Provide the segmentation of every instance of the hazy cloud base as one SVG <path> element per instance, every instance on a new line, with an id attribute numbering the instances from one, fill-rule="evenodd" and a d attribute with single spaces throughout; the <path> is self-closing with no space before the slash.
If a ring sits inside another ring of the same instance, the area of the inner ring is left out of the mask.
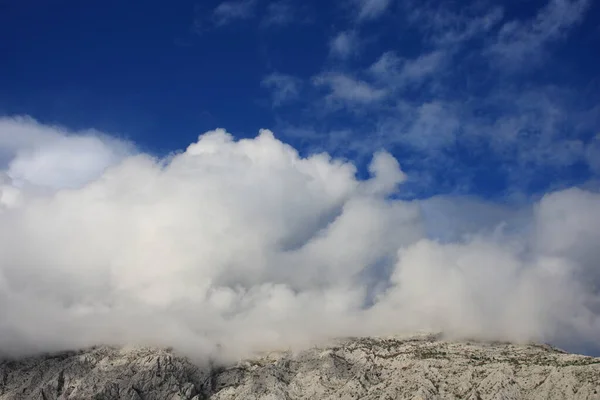
<path id="1" fill-rule="evenodd" d="M 301 158 L 295 149 L 279 141 L 265 129 L 256 138 L 236 141 L 223 130 L 208 131 L 184 151 L 162 160 L 136 151 L 133 146 L 95 132 L 72 133 L 24 118 L 0 118 L 0 353 L 13 355 L 94 345 L 138 343 L 172 346 L 195 356 L 239 357 L 256 350 L 301 345 L 333 336 L 403 333 L 419 330 L 442 331 L 450 335 L 493 339 L 548 341 L 569 348 L 596 351 L 600 325 L 600 247 L 600 194 L 574 188 L 548 194 L 529 208 L 512 209 L 470 198 L 444 197 L 408 202 L 395 199 L 405 178 L 396 159 L 384 152 L 373 155 L 369 180 L 357 180 L 354 165 L 322 154 Z"/>

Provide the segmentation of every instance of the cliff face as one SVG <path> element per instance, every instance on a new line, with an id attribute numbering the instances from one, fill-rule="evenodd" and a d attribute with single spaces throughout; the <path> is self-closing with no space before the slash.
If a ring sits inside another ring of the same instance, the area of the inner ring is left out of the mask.
<path id="1" fill-rule="evenodd" d="M 424 338 L 401 339 L 395 338 L 363 338 L 341 340 L 328 346 L 314 348 L 294 354 L 287 352 L 270 353 L 226 367 L 199 367 L 167 350 L 146 348 L 113 348 L 101 347 L 83 351 L 0 362 L 0 399 L 130 399 L 134 400 L 170 399 L 174 400 L 227 399 L 473 399 L 600 399 L 600 359 L 568 354 L 547 346 L 496 343 L 450 342 Z"/>

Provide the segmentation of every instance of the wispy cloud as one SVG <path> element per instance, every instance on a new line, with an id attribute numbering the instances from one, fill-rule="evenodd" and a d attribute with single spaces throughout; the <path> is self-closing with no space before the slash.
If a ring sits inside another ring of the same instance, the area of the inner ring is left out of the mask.
<path id="1" fill-rule="evenodd" d="M 214 9 L 212 14 L 215 25 L 222 26 L 230 23 L 236 20 L 241 20 L 253 18 L 255 15 L 255 8 L 257 4 L 257 0 L 238 0 L 236 1 L 226 1 L 221 3 Z"/>
<path id="2" fill-rule="evenodd" d="M 273 73 L 263 78 L 261 85 L 271 91 L 273 103 L 274 106 L 280 106 L 288 102 L 297 98 L 300 92 L 301 80 L 295 77 L 289 75 L 278 73 Z"/>
<path id="3" fill-rule="evenodd" d="M 522 68 L 526 65 L 531 65 L 538 61 L 543 54 L 546 45 L 565 36 L 570 29 L 580 22 L 590 3 L 590 0 L 550 0 L 547 5 L 540 10 L 533 19 L 525 21 L 515 20 L 505 23 L 501 28 L 495 40 L 489 48 L 489 53 L 502 63 L 502 67 L 517 68 Z"/>
<path id="4" fill-rule="evenodd" d="M 342 59 L 346 59 L 358 55 L 361 45 L 357 30 L 349 30 L 337 33 L 329 42 L 330 55 Z"/>
<path id="5" fill-rule="evenodd" d="M 498 7 L 484 7 L 479 3 L 456 10 L 448 6 L 435 8 L 412 1 L 413 9 L 406 8 L 406 25 L 416 30 L 425 45 L 417 55 L 402 48 L 389 48 L 371 61 L 369 66 L 357 69 L 346 63 L 333 70 L 328 62 L 312 80 L 320 99 L 322 118 L 306 122 L 325 149 L 347 154 L 368 153 L 383 147 L 405 154 L 404 164 L 411 172 L 406 186 L 418 193 L 426 193 L 430 190 L 467 192 L 483 186 L 482 181 L 490 178 L 496 186 L 490 188 L 490 193 L 518 197 L 518 193 L 538 193 L 549 188 L 560 189 L 570 182 L 586 179 L 586 171 L 597 171 L 598 140 L 594 140 L 600 118 L 600 108 L 578 96 L 575 88 L 556 86 L 552 83 L 536 83 L 525 88 L 518 75 L 498 71 L 506 63 L 512 63 L 522 56 L 521 62 L 512 65 L 524 69 L 534 66 L 547 45 L 566 36 L 581 19 L 589 3 L 585 1 L 550 0 L 529 20 L 507 18 L 508 13 Z M 352 27 L 338 35 L 339 43 L 332 41 L 332 53 L 351 54 L 347 33 L 358 28 Z M 300 132 L 303 125 L 299 117 L 292 125 Z M 346 144 L 353 134 L 357 143 Z M 338 132 L 345 132 L 341 141 Z"/>
<path id="6" fill-rule="evenodd" d="M 357 10 L 357 19 L 360 21 L 364 21 L 376 19 L 386 12 L 386 11 L 391 4 L 393 0 L 354 0 L 356 4 Z"/>
<path id="7" fill-rule="evenodd" d="M 433 101 L 417 105 L 410 104 L 401 102 L 398 106 L 398 112 L 395 117 L 382 121 L 378 127 L 382 135 L 393 136 L 397 144 L 401 144 L 416 150 L 428 153 L 436 153 L 452 144 L 457 140 L 458 130 L 461 124 L 454 105 L 438 101 Z"/>
<path id="8" fill-rule="evenodd" d="M 437 5 L 433 8 L 429 5 L 406 0 L 403 4 L 408 22 L 423 33 L 423 39 L 435 45 L 446 48 L 450 45 L 456 45 L 476 38 L 480 39 L 500 23 L 504 15 L 503 9 L 497 6 L 490 9 L 481 10 L 480 8 L 466 5 L 459 10 Z"/>
<path id="9" fill-rule="evenodd" d="M 381 55 L 379 59 L 369 67 L 370 74 L 380 81 L 391 87 L 403 87 L 420 84 L 426 79 L 439 71 L 442 67 L 446 58 L 446 53 L 440 49 L 435 51 L 421 55 L 414 59 L 402 59 L 392 50 Z"/>
<path id="10" fill-rule="evenodd" d="M 275 0 L 265 5 L 265 7 L 258 12 L 260 4 L 258 0 L 231 0 L 222 2 L 212 9 L 208 9 L 203 5 L 197 5 L 194 10 L 194 18 L 192 30 L 198 34 L 209 31 L 215 28 L 222 27 L 238 21 L 258 19 L 258 24 L 262 29 L 270 28 L 281 27 L 293 24 L 304 24 L 312 21 L 307 8 L 295 3 L 291 0 Z"/>
<path id="11" fill-rule="evenodd" d="M 557 94 L 552 94 L 552 85 L 537 84 L 524 89 L 513 72 L 531 70 L 564 38 L 582 21 L 590 4 L 589 0 L 549 0 L 529 17 L 516 16 L 508 9 L 475 1 L 458 8 L 451 4 L 433 7 L 434 2 L 403 1 L 396 3 L 402 8 L 405 27 L 422 45 L 418 52 L 404 47 L 382 47 L 379 55 L 363 44 L 368 28 L 360 23 L 383 15 L 393 5 L 391 1 L 350 1 L 354 17 L 328 41 L 329 56 L 318 73 L 300 90 L 302 82 L 288 75 L 274 74 L 263 79 L 261 85 L 270 90 L 273 108 L 278 108 L 292 101 L 313 111 L 309 121 L 303 111 L 281 117 L 300 131 L 306 125 L 319 134 L 310 146 L 319 141 L 325 150 L 367 154 L 380 147 L 409 152 L 405 164 L 419 176 L 419 184 L 449 190 L 471 190 L 471 184 L 487 174 L 516 190 L 530 191 L 545 187 L 537 181 L 548 182 L 549 170 L 555 176 L 567 176 L 570 166 L 596 171 L 598 163 L 594 161 L 598 146 L 591 138 L 600 118 L 586 118 L 594 112 L 568 88 Z M 284 25 L 292 22 L 289 18 L 295 5 L 284 0 L 267 4 L 263 24 Z M 350 134 L 369 139 L 347 145 Z M 484 171 L 483 164 L 494 166 Z"/>
<path id="12" fill-rule="evenodd" d="M 282 0 L 278 1 L 274 1 L 267 5 L 265 14 L 260 24 L 265 27 L 278 26 L 284 26 L 293 23 L 299 16 L 295 12 L 296 10 L 292 2 L 288 0 Z"/>
<path id="13" fill-rule="evenodd" d="M 388 93 L 385 89 L 377 88 L 366 82 L 344 74 L 335 72 L 327 72 L 314 77 L 313 82 L 316 86 L 327 87 L 326 101 L 333 106 L 366 105 L 379 102 L 386 97 Z"/>

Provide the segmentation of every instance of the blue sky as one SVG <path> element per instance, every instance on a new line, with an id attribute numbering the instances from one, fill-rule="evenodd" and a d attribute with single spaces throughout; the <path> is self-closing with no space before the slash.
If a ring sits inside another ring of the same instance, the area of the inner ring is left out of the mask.
<path id="1" fill-rule="evenodd" d="M 144 2 L 48 0 L 0 1 L 0 116 L 28 115 L 43 123 L 59 124 L 72 129 L 93 128 L 129 139 L 144 150 L 161 155 L 187 146 L 202 132 L 222 126 L 238 137 L 254 137 L 260 128 L 267 128 L 304 153 L 323 151 L 355 161 L 362 169 L 376 150 L 386 149 L 396 156 L 408 177 L 402 196 L 425 197 L 434 194 L 464 194 L 509 201 L 534 198 L 546 192 L 575 185 L 594 187 L 600 170 L 600 55 L 600 4 L 589 0 L 419 2 L 408 0 L 343 0 L 330 2 L 278 0 Z"/>

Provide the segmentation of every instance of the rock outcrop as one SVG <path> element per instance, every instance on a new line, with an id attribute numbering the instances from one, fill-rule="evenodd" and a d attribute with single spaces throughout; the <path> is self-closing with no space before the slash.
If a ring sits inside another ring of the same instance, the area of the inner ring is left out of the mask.
<path id="1" fill-rule="evenodd" d="M 329 345 L 298 352 L 273 352 L 227 366 L 198 366 L 168 350 L 147 348 L 117 348 L 100 347 L 82 351 L 0 362 L 0 399 L 103 399 L 160 400 L 243 399 L 461 399 L 467 400 L 536 399 L 577 399 L 600 400 L 600 358 L 568 354 L 546 345 L 518 345 L 502 343 L 458 342 L 438 340 L 432 337 L 407 338 L 359 338 L 339 340 Z"/>

